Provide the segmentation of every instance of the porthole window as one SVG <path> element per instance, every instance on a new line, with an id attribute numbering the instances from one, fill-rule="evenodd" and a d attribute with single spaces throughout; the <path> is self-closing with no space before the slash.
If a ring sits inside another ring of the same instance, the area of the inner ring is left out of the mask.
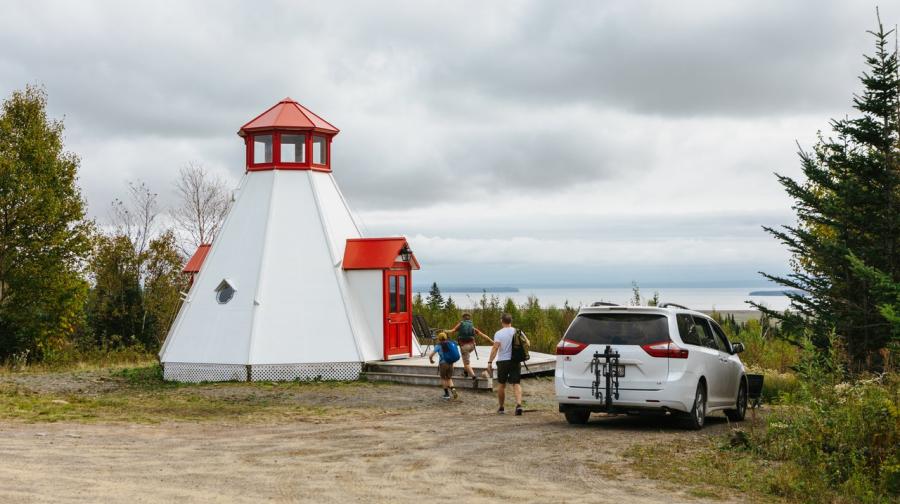
<path id="1" fill-rule="evenodd" d="M 219 304 L 225 304 L 229 302 L 234 296 L 236 290 L 227 280 L 223 280 L 216 289 L 216 299 Z"/>

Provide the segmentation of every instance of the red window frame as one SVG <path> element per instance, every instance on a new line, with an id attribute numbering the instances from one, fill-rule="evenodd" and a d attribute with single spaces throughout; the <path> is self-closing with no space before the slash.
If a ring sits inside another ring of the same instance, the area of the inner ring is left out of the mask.
<path id="1" fill-rule="evenodd" d="M 330 172 L 331 148 L 332 136 L 320 133 L 314 130 L 299 130 L 295 131 L 289 130 L 281 131 L 267 130 L 248 133 L 245 139 L 247 170 L 252 171 L 259 171 L 277 169 L 311 170 Z M 306 160 L 302 162 L 281 162 L 281 138 L 282 134 L 291 135 L 305 135 Z M 273 144 L 272 162 L 254 163 L 255 145 L 254 139 L 259 136 L 271 135 Z M 325 142 L 325 153 L 326 159 L 324 164 L 313 163 L 313 138 L 323 138 Z"/>

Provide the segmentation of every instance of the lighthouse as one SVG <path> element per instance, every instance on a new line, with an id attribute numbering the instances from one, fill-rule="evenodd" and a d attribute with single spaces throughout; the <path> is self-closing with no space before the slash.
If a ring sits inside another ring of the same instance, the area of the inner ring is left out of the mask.
<path id="1" fill-rule="evenodd" d="M 420 267 L 405 237 L 363 237 L 332 174 L 332 142 L 340 130 L 296 101 L 287 97 L 242 126 L 238 132 L 245 145 L 245 172 L 223 225 L 213 244 L 201 246 L 186 268 L 192 275 L 192 284 L 159 353 L 165 379 L 175 381 L 348 380 L 357 379 L 367 361 L 407 358 L 421 351 L 411 331 L 412 271 Z"/>

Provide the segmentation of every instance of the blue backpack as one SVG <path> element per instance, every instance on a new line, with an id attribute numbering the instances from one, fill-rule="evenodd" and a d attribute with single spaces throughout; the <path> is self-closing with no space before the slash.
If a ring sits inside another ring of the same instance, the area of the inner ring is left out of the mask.
<path id="1" fill-rule="evenodd" d="M 439 344 L 441 348 L 440 353 L 442 361 L 446 363 L 454 363 L 460 359 L 460 353 L 458 347 L 455 342 L 450 341 L 440 342 Z"/>

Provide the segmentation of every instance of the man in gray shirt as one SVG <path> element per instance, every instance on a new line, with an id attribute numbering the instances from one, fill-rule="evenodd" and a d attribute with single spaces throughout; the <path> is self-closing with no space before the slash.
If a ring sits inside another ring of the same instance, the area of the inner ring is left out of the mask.
<path id="1" fill-rule="evenodd" d="M 521 363 L 512 359 L 512 343 L 516 330 L 512 326 L 512 318 L 510 314 L 504 313 L 501 318 L 502 328 L 495 333 L 494 342 L 487 365 L 487 372 L 493 374 L 492 364 L 496 358 L 497 364 L 498 396 L 499 405 L 498 414 L 505 414 L 506 383 L 512 384 L 516 402 L 515 415 L 522 415 L 522 391 L 520 383 Z"/>

